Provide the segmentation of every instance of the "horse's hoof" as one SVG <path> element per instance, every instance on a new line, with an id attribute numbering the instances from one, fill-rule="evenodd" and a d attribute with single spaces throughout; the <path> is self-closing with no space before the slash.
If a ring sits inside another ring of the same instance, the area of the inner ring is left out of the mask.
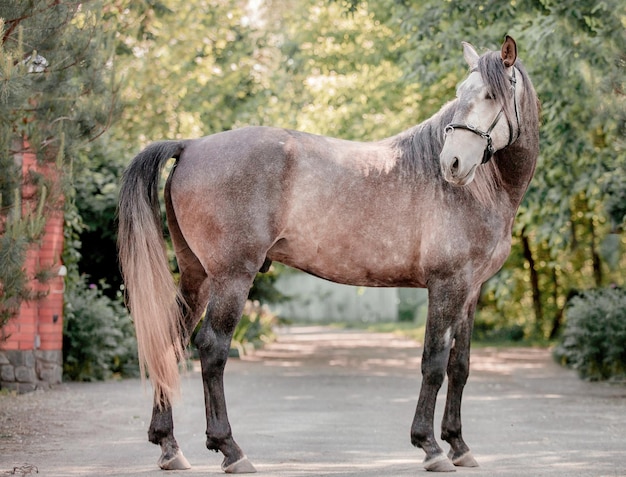
<path id="1" fill-rule="evenodd" d="M 159 467 L 164 470 L 186 470 L 191 468 L 190 464 L 183 454 L 180 448 L 173 457 L 167 458 L 164 453 L 158 461 Z"/>
<path id="2" fill-rule="evenodd" d="M 446 455 L 442 453 L 432 458 L 424 460 L 424 467 L 427 471 L 438 472 L 455 472 L 456 468 Z"/>
<path id="3" fill-rule="evenodd" d="M 472 455 L 470 451 L 469 451 L 462 455 L 456 458 L 453 458 L 453 453 L 451 450 L 448 456 L 449 458 L 455 466 L 462 467 L 479 467 L 479 465 Z"/>
<path id="4" fill-rule="evenodd" d="M 234 474 L 251 473 L 255 473 L 257 472 L 255 468 L 251 463 L 245 455 L 244 457 L 233 463 L 225 466 L 225 461 L 222 465 L 222 468 L 225 473 Z"/>

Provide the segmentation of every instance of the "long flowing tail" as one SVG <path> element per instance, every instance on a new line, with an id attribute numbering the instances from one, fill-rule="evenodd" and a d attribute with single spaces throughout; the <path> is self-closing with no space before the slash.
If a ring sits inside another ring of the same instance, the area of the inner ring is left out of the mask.
<path id="1" fill-rule="evenodd" d="M 182 301 L 169 269 L 162 231 L 162 222 L 158 198 L 159 179 L 165 162 L 171 158 L 178 158 L 184 147 L 182 142 L 166 141 L 151 144 L 135 157 L 123 175 L 119 198 L 118 216 L 119 220 L 118 239 L 119 258 L 127 294 L 127 303 L 134 321 L 138 344 L 139 359 L 142 377 L 148 373 L 160 405 L 169 404 L 179 394 L 180 382 L 178 362 L 183 356 L 181 336 L 182 312 L 181 305 Z"/>

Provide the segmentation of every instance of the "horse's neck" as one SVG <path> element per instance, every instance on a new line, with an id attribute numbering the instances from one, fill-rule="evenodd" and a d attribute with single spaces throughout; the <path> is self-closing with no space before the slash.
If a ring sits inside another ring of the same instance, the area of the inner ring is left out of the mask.
<path id="1" fill-rule="evenodd" d="M 520 204 L 529 185 L 535 170 L 538 148 L 526 141 L 522 141 L 518 140 L 519 144 L 512 145 L 497 158 L 497 165 L 500 171 L 503 186 L 507 193 L 511 203 L 516 209 Z"/>
<path id="2" fill-rule="evenodd" d="M 517 210 L 528 188 L 534 173 L 539 152 L 539 105 L 536 94 L 531 86 L 530 80 L 522 73 L 523 81 L 519 77 L 518 81 L 523 92 L 522 96 L 519 100 L 519 105 L 522 109 L 517 121 L 521 130 L 520 135 L 512 145 L 504 149 L 496 160 L 503 184 L 509 196 L 512 205 Z M 520 127 L 520 118 L 522 118 L 522 124 Z"/>

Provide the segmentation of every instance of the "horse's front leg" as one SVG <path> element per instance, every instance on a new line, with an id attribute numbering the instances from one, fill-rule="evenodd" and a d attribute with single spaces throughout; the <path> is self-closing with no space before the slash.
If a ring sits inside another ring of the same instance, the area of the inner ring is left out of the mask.
<path id="1" fill-rule="evenodd" d="M 429 305 L 424 347 L 422 359 L 422 382 L 416 411 L 411 430 L 411 441 L 414 446 L 422 448 L 426 454 L 424 466 L 429 471 L 447 472 L 456 470 L 454 466 L 437 442 L 434 433 L 434 414 L 437 396 L 445 377 L 456 327 L 460 319 L 465 295 L 461 291 L 459 286 L 445 281 L 433 282 L 429 285 Z"/>
<path id="2" fill-rule="evenodd" d="M 207 426 L 206 431 L 206 445 L 209 450 L 219 451 L 225 456 L 221 468 L 227 473 L 252 473 L 257 471 L 234 440 L 228 418 L 223 383 L 224 370 L 228 357 L 232 335 L 241 315 L 251 281 L 245 286 L 219 289 L 217 283 L 213 289 L 203 325 L 195 340 L 200 356 L 204 389 Z"/>
<path id="3" fill-rule="evenodd" d="M 450 348 L 446 341 L 445 333 L 434 338 L 431 327 L 427 327 L 425 346 L 422 359 L 422 382 L 416 411 L 411 430 L 411 441 L 414 446 L 422 448 L 426 454 L 424 466 L 428 471 L 454 471 L 454 467 L 437 442 L 434 433 L 434 412 L 438 392 L 444 380 Z"/>
<path id="4" fill-rule="evenodd" d="M 174 436 L 173 427 L 172 409 L 170 405 L 158 405 L 160 398 L 155 397 L 151 422 L 148 433 L 149 441 L 160 446 L 162 451 L 158 464 L 161 469 L 168 470 L 185 470 L 191 468 L 189 463 L 182 453 Z"/>
<path id="5" fill-rule="evenodd" d="M 467 318 L 458 324 L 454 344 L 451 350 L 447 371 L 448 377 L 448 388 L 445 411 L 442 422 L 442 431 L 441 438 L 449 443 L 451 447 L 448 457 L 455 466 L 470 467 L 477 467 L 478 464 L 472 455 L 462 436 L 461 405 L 463 390 L 469 375 L 471 334 L 473 326 L 474 314 L 477 298 L 470 305 Z"/>

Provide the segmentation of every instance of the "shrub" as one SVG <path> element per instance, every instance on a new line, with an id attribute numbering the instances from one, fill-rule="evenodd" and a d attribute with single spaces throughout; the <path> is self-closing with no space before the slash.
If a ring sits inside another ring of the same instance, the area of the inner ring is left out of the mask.
<path id="1" fill-rule="evenodd" d="M 245 353 L 248 347 L 257 347 L 274 339 L 273 327 L 278 324 L 278 319 L 276 315 L 272 313 L 267 305 L 261 305 L 259 301 L 253 300 L 247 300 L 244 309 L 242 317 L 235 331 L 232 342 L 231 348 L 235 350 L 234 354 L 241 355 Z"/>
<path id="2" fill-rule="evenodd" d="M 626 378 L 626 291 L 619 288 L 605 288 L 586 292 L 572 299 L 566 313 L 567 322 L 560 345 L 555 349 L 554 354 L 555 359 L 562 364 L 577 370 L 580 377 L 591 380 L 601 380 L 621 378 Z"/>
<path id="3" fill-rule="evenodd" d="M 135 376 L 139 374 L 134 328 L 130 317 L 121 302 L 111 299 L 103 294 L 102 289 L 93 284 L 87 285 L 83 280 L 66 292 L 66 298 L 64 324 L 64 374 L 68 379 L 82 381 L 104 380 L 115 376 Z"/>
<path id="4" fill-rule="evenodd" d="M 521 343 L 525 337 L 525 330 L 523 326 L 519 324 L 500 324 L 496 322 L 482 319 L 482 315 L 476 319 L 473 330 L 472 339 L 479 342 L 488 343 Z"/>

